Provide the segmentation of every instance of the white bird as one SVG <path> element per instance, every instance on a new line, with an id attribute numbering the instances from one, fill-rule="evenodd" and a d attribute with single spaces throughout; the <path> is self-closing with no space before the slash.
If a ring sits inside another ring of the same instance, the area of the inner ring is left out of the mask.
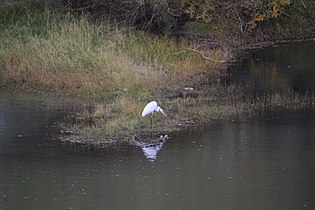
<path id="1" fill-rule="evenodd" d="M 145 115 L 151 114 L 150 119 L 150 126 L 152 129 L 152 117 L 154 112 L 160 112 L 164 115 L 167 116 L 164 112 L 162 108 L 158 106 L 156 101 L 152 101 L 148 103 L 143 110 L 142 115 L 142 117 L 147 116 Z"/>

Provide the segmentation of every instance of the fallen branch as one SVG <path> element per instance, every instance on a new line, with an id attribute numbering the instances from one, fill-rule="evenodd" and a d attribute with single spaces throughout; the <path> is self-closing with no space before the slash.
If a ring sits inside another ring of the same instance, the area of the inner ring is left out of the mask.
<path id="1" fill-rule="evenodd" d="M 187 48 L 187 50 L 199 53 L 204 59 L 210 60 L 217 63 L 223 63 L 227 62 L 223 60 L 224 61 L 219 61 L 210 57 L 207 56 L 202 53 L 202 52 L 192 48 Z"/>
<path id="2" fill-rule="evenodd" d="M 303 0 L 301 0 L 301 2 L 304 8 L 307 9 L 307 8 Z"/>

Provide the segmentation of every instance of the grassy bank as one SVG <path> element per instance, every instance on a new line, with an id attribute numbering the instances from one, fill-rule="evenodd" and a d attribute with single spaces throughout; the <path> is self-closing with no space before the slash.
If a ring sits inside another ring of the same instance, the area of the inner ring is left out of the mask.
<path id="1" fill-rule="evenodd" d="M 141 32 L 134 32 L 120 28 L 114 28 L 105 22 L 95 23 L 90 22 L 86 16 L 75 17 L 70 15 L 51 14 L 48 23 L 45 11 L 26 18 L 22 17 L 11 23 L 3 24 L 1 30 L 0 60 L 1 64 L 1 83 L 12 83 L 18 86 L 26 86 L 69 91 L 96 99 L 105 99 L 114 94 L 122 93 L 131 97 L 144 98 L 152 94 L 159 84 L 179 80 L 217 66 L 217 64 L 203 59 L 200 55 L 192 52 L 183 52 L 189 46 L 189 42 L 182 42 L 178 45 L 166 37 L 157 37 Z M 224 60 L 222 52 L 214 50 L 209 53 L 218 60 Z M 2 22 L 7 22 L 5 18 Z"/>
<path id="2" fill-rule="evenodd" d="M 235 43 L 255 42 L 238 32 L 237 25 L 230 26 L 217 20 L 213 22 L 215 27 L 201 26 L 197 23 L 188 23 L 183 29 L 183 34 L 199 34 L 206 30 L 202 35 L 202 39 L 189 35 L 179 41 L 165 35 L 159 36 L 140 31 L 136 31 L 126 27 L 119 27 L 103 20 L 96 20 L 87 15 L 70 14 L 48 9 L 39 1 L 21 1 L 21 2 L 0 7 L 0 80 L 1 86 L 23 89 L 39 89 L 45 91 L 60 93 L 70 93 L 93 105 L 72 117 L 68 117 L 59 125 L 65 130 L 71 130 L 79 136 L 101 138 L 117 137 L 121 138 L 150 131 L 169 131 L 179 129 L 184 125 L 207 122 L 213 119 L 247 117 L 255 112 L 257 107 L 267 106 L 262 99 L 253 104 L 240 89 L 222 86 L 216 83 L 226 62 L 232 58 L 232 51 L 236 49 Z M 152 100 L 156 100 L 167 113 L 168 118 L 159 115 L 155 116 L 153 130 L 149 126 L 149 119 L 140 117 L 141 112 L 145 104 Z M 280 95 L 274 104 L 271 99 L 268 107 L 283 100 Z M 205 37 L 213 37 L 214 41 L 209 42 Z"/>
<path id="3" fill-rule="evenodd" d="M 184 81 L 194 75 L 205 72 L 210 73 L 209 69 L 218 69 L 220 63 L 205 59 L 199 53 L 187 50 L 192 47 L 190 42 L 184 40 L 178 43 L 165 36 L 156 36 L 141 32 L 136 32 L 126 28 L 120 28 L 114 27 L 105 21 L 99 22 L 91 22 L 88 16 L 81 15 L 80 17 L 68 14 L 52 13 L 44 9 L 40 2 L 30 2 L 22 5 L 10 5 L 1 9 L 0 51 L 1 81 L 2 86 L 15 87 L 22 89 L 33 88 L 56 92 L 68 92 L 97 103 L 93 112 L 88 118 L 93 118 L 92 126 L 88 126 L 84 123 L 79 126 L 78 132 L 89 135 L 106 136 L 125 135 L 131 133 L 137 128 L 148 128 L 146 119 L 139 117 L 143 107 L 149 100 L 157 100 L 165 107 L 166 99 L 162 89 L 170 85 L 178 89 Z M 216 48 L 206 52 L 209 57 L 218 61 L 225 61 L 228 54 L 220 49 Z M 214 70 L 212 74 L 218 74 Z M 84 119 L 86 114 L 83 110 Z"/>

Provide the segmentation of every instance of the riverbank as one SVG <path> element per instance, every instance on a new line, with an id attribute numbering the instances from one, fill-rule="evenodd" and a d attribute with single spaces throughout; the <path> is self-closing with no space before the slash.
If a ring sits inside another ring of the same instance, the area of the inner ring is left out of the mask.
<path id="1" fill-rule="evenodd" d="M 19 89 L 35 89 L 45 92 L 61 93 L 62 98 L 69 94 L 82 100 L 82 110 L 66 117 L 59 124 L 61 134 L 61 140 L 86 145 L 104 145 L 110 143 L 134 143 L 134 141 L 158 141 L 159 137 L 191 126 L 205 124 L 217 119 L 237 119 L 250 117 L 260 108 L 277 104 L 274 99 L 254 98 L 246 94 L 246 90 L 240 87 L 224 85 L 225 72 L 228 65 L 238 56 L 245 46 L 260 46 L 272 43 L 265 41 L 276 39 L 280 40 L 312 37 L 312 33 L 308 30 L 303 33 L 292 33 L 280 36 L 280 32 L 261 35 L 261 31 L 251 35 L 240 33 L 237 25 L 227 28 L 225 19 L 220 25 L 218 20 L 213 22 L 212 27 L 217 29 L 200 35 L 205 26 L 195 22 L 187 24 L 181 31 L 182 35 L 180 39 L 175 39 L 169 35 L 156 35 L 126 27 L 119 27 L 105 21 L 92 21 L 89 16 L 56 13 L 45 8 L 42 3 L 30 1 L 27 5 L 12 5 L 2 9 L 0 41 L 1 86 Z M 155 113 L 153 128 L 149 126 L 149 118 L 141 118 L 141 111 L 150 100 L 156 100 L 165 111 L 168 118 Z M 277 96 L 273 97 L 291 104 L 294 94 L 284 98 Z"/>

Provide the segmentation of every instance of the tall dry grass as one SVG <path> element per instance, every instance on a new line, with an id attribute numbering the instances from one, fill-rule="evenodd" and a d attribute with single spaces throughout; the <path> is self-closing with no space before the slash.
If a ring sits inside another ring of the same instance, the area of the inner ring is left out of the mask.
<path id="1" fill-rule="evenodd" d="M 76 18 L 71 16 L 58 16 L 54 19 L 50 19 L 50 24 L 46 25 L 45 34 L 23 34 L 19 36 L 10 36 L 10 31 L 6 32 L 7 37 L 0 44 L 0 57 L 2 80 L 59 89 L 101 95 L 105 91 L 118 90 L 135 95 L 143 92 L 150 94 L 160 83 L 181 79 L 199 72 L 205 71 L 216 64 L 201 58 L 199 54 L 188 52 L 182 52 L 189 43 L 183 42 L 177 45 L 167 37 L 158 37 L 140 32 L 133 32 L 112 27 L 107 23 L 92 23 L 85 17 Z"/>
<path id="2" fill-rule="evenodd" d="M 91 126 L 84 126 L 79 129 L 87 134 L 110 135 L 127 132 L 140 127 L 146 127 L 148 123 L 140 117 L 140 111 L 148 100 L 157 99 L 156 90 L 160 87 L 186 79 L 193 75 L 204 72 L 219 65 L 218 63 L 203 58 L 199 53 L 188 51 L 187 48 L 191 47 L 189 42 L 184 40 L 178 43 L 166 36 L 160 37 L 142 32 L 133 31 L 127 28 L 117 28 L 106 22 L 91 22 L 88 17 L 83 15 L 79 17 L 68 14 L 55 13 L 41 8 L 41 4 L 37 2 L 35 6 L 31 4 L 9 8 L 0 8 L 7 15 L 0 15 L 0 83 L 35 88 L 42 88 L 50 90 L 60 90 L 83 95 L 88 98 L 97 99 L 112 99 L 105 104 L 100 104 L 92 115 L 95 123 Z M 213 49 L 208 52 L 215 60 L 224 60 L 224 54 L 218 49 Z M 38 10 L 32 10 L 34 6 Z"/>

